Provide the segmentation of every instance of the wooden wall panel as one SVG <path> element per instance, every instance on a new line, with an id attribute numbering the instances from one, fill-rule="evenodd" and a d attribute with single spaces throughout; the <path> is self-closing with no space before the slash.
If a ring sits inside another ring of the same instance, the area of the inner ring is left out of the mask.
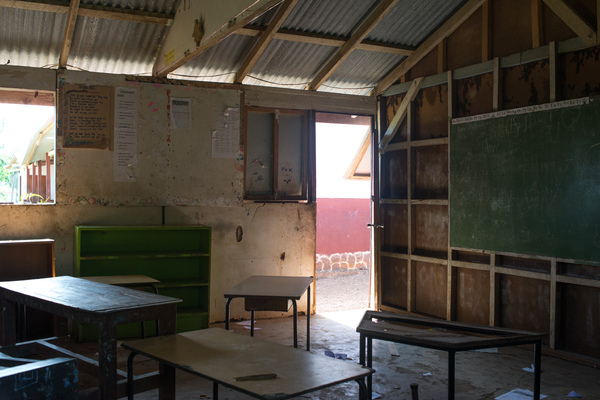
<path id="1" fill-rule="evenodd" d="M 454 81 L 456 88 L 456 103 L 455 107 L 456 113 L 455 117 L 459 118 L 469 116 L 489 113 L 493 111 L 493 73 L 488 73 Z"/>
<path id="2" fill-rule="evenodd" d="M 600 45 L 582 50 L 568 53 L 559 56 L 559 89 L 562 99 L 572 99 L 600 94 Z"/>
<path id="3" fill-rule="evenodd" d="M 437 47 L 429 53 L 410 70 L 406 75 L 406 81 L 412 80 L 419 77 L 431 76 L 437 73 Z"/>
<path id="4" fill-rule="evenodd" d="M 549 64 L 548 60 L 541 60 L 539 61 L 502 69 L 503 81 L 501 107 L 503 109 L 511 109 L 550 102 L 549 83 Z"/>
<path id="5" fill-rule="evenodd" d="M 407 151 L 405 150 L 400 151 L 386 152 L 381 158 L 381 167 L 382 175 L 380 179 L 381 181 L 381 195 L 383 198 L 402 199 L 407 199 Z"/>
<path id="6" fill-rule="evenodd" d="M 414 133 L 411 137 L 412 140 L 423 140 L 443 137 L 447 137 L 448 133 L 448 99 L 447 84 L 438 85 L 420 90 L 415 98 L 414 123 Z"/>
<path id="7" fill-rule="evenodd" d="M 383 223 L 386 228 L 383 235 L 382 250 L 389 251 L 406 252 L 408 248 L 408 210 L 406 205 L 387 204 L 383 209 Z"/>
<path id="8" fill-rule="evenodd" d="M 492 10 L 493 31 L 492 38 L 493 38 L 492 51 L 493 57 L 502 57 L 517 53 L 531 48 L 531 3 L 529 0 L 525 1 L 495 1 L 491 0 Z"/>
<path id="9" fill-rule="evenodd" d="M 461 268 L 456 268 L 454 279 L 455 279 L 455 296 L 456 306 L 455 315 L 456 321 L 484 325 L 488 325 L 489 319 L 489 306 L 490 296 L 489 285 L 485 285 L 485 282 L 489 282 L 489 271 L 472 270 Z"/>
<path id="10" fill-rule="evenodd" d="M 388 257 L 382 257 L 381 272 L 382 299 L 381 300 L 382 304 L 390 307 L 394 307 L 402 309 L 407 309 L 407 286 L 408 282 L 407 273 L 408 269 L 407 260 Z"/>
<path id="11" fill-rule="evenodd" d="M 440 318 L 445 318 L 446 314 L 446 291 L 447 275 L 445 266 L 430 263 L 420 262 L 414 262 L 413 266 L 416 272 L 416 312 L 422 314 L 428 315 Z"/>
<path id="12" fill-rule="evenodd" d="M 411 167 L 412 169 L 411 173 L 414 178 L 414 183 L 412 187 L 412 193 L 411 198 L 418 199 L 448 199 L 448 149 L 446 145 L 439 145 L 441 146 L 417 147 L 412 149 Z"/>
<path id="13" fill-rule="evenodd" d="M 547 332 L 550 325 L 550 283 L 547 281 L 543 281 L 516 276 L 502 275 L 497 275 L 500 281 L 499 312 L 499 326 L 510 328 L 539 332 Z M 549 339 L 546 337 L 543 343 L 548 344 Z"/>
<path id="14" fill-rule="evenodd" d="M 447 256 L 448 234 L 448 208 L 444 206 L 418 205 L 412 205 L 413 232 L 412 236 L 413 244 L 413 253 L 425 256 L 432 256 L 445 259 Z"/>
<path id="15" fill-rule="evenodd" d="M 452 70 L 481 62 L 482 30 L 482 12 L 480 7 L 451 35 L 447 39 L 446 49 L 447 51 L 447 69 Z M 465 43 L 470 43 L 466 47 Z"/>
<path id="16" fill-rule="evenodd" d="M 561 284 L 558 289 L 562 305 L 560 316 L 560 328 L 557 336 L 558 342 L 557 347 L 563 349 L 591 357 L 600 358 L 600 288 L 595 288 L 576 285 L 565 284 Z"/>

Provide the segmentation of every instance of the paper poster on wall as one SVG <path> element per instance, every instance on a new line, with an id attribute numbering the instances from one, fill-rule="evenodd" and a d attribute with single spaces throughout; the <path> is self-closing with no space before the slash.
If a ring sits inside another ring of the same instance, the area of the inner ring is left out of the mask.
<path id="1" fill-rule="evenodd" d="M 75 84 L 64 85 L 63 108 L 63 147 L 76 148 L 112 149 L 113 113 L 112 87 L 90 86 Z"/>
<path id="2" fill-rule="evenodd" d="M 240 151 L 240 109 L 229 107 L 221 115 L 214 130 L 212 132 L 212 158 L 237 158 Z"/>
<path id="3" fill-rule="evenodd" d="M 115 139 L 114 150 L 114 181 L 121 182 L 135 182 L 136 179 L 135 172 L 137 165 L 137 122 L 138 100 L 138 90 L 134 88 L 122 88 L 115 88 L 114 130 Z"/>
<path id="4" fill-rule="evenodd" d="M 172 128 L 179 129 L 189 129 L 192 127 L 191 110 L 191 99 L 177 98 L 171 98 L 170 101 L 171 123 Z"/>

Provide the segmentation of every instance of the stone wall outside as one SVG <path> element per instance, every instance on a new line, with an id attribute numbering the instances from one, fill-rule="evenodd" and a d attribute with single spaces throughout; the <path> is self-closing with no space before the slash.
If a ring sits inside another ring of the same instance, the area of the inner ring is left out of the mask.
<path id="1" fill-rule="evenodd" d="M 361 270 L 370 270 L 370 264 L 371 256 L 370 251 L 366 251 L 362 252 L 346 253 L 322 254 L 316 254 L 316 270 L 317 276 L 325 276 L 328 274 L 353 272 Z"/>

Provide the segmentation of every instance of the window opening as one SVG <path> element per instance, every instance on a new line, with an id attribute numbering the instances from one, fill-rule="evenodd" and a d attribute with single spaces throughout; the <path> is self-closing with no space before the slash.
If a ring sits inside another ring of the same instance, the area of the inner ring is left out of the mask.
<path id="1" fill-rule="evenodd" d="M 245 199 L 257 201 L 308 201 L 308 111 L 252 107 L 248 107 L 246 111 L 245 166 Z"/>
<path id="2" fill-rule="evenodd" d="M 56 198 L 55 187 L 55 110 L 53 94 L 47 93 L 20 91 L 0 90 L 1 94 L 0 107 L 0 204 L 53 204 Z"/>

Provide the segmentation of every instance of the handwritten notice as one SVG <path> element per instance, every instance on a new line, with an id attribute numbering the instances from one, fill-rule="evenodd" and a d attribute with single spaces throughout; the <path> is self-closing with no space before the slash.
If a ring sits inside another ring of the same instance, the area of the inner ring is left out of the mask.
<path id="1" fill-rule="evenodd" d="M 65 115 L 63 119 L 64 129 L 64 147 L 77 148 L 111 149 L 112 141 L 112 88 L 99 86 L 73 85 L 65 85 L 63 101 L 63 108 Z"/>
<path id="2" fill-rule="evenodd" d="M 114 181 L 125 182 L 135 182 L 135 170 L 137 166 L 137 124 L 138 102 L 138 90 L 134 88 L 125 88 L 121 87 L 115 89 L 114 131 L 115 135 L 114 176 Z"/>

